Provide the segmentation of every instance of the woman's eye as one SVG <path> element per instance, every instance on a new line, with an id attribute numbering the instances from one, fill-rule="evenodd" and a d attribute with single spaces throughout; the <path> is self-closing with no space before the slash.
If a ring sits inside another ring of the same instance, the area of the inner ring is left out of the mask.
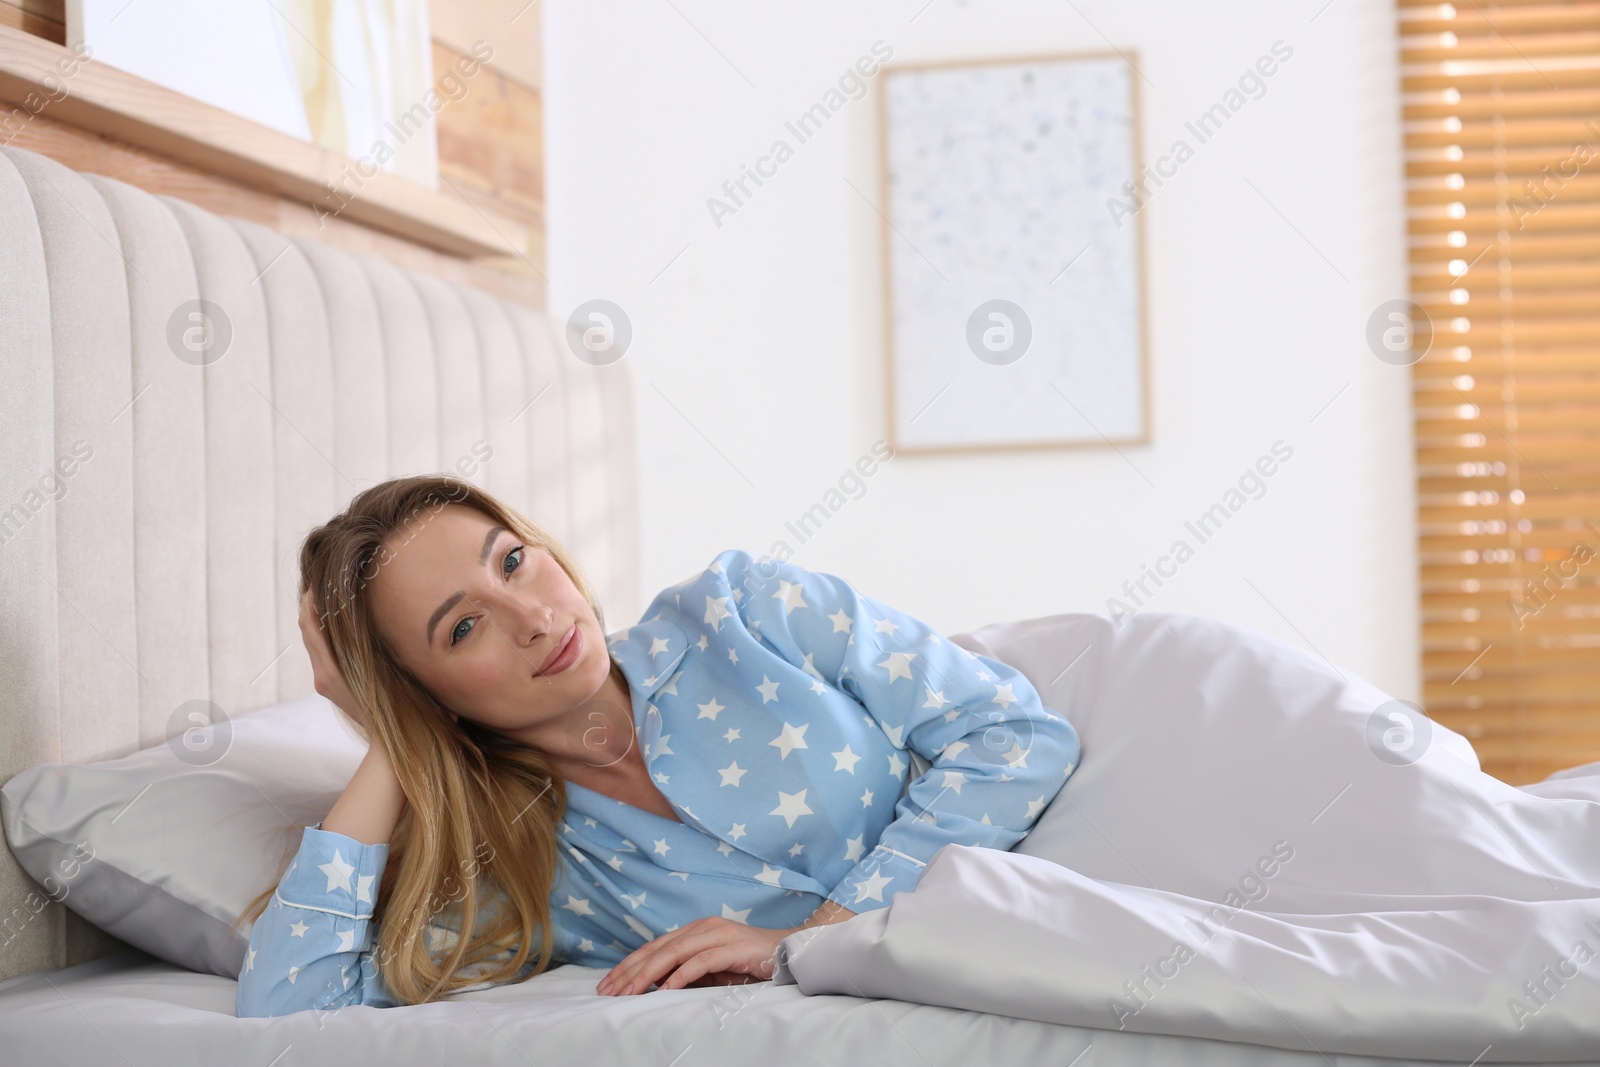
<path id="1" fill-rule="evenodd" d="M 507 552 L 502 565 L 503 569 L 507 563 L 511 564 L 510 568 L 502 571 L 503 577 L 508 577 L 522 564 L 521 555 L 527 546 L 519 545 Z M 463 632 L 462 627 L 473 620 L 471 616 L 461 619 L 451 633 L 450 643 L 452 647 L 472 632 L 471 628 Z"/>

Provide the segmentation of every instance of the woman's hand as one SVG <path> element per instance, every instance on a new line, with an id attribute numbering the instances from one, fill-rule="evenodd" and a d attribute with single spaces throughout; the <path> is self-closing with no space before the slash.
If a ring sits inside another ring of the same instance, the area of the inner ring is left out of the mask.
<path id="1" fill-rule="evenodd" d="M 350 692 L 334 659 L 323 624 L 317 613 L 312 590 L 308 589 L 302 596 L 299 623 L 302 639 L 312 664 L 315 690 L 365 728 L 367 723 L 359 703 Z"/>
<path id="2" fill-rule="evenodd" d="M 662 989 L 701 985 L 739 984 L 771 979 L 778 943 L 800 927 L 775 929 L 750 926 L 720 917 L 704 917 L 652 939 L 619 962 L 597 985 L 597 993 L 621 995 L 644 992 L 657 981 Z"/>
<path id="3" fill-rule="evenodd" d="M 348 688 L 333 656 L 321 618 L 318 616 L 312 591 L 308 589 L 302 596 L 299 620 L 299 628 L 313 668 L 315 691 L 344 711 L 364 729 L 370 728 L 360 705 Z M 458 721 L 459 717 L 455 712 L 449 712 L 452 721 Z"/>
<path id="4" fill-rule="evenodd" d="M 858 913 L 827 900 L 801 925 L 789 928 L 754 927 L 719 917 L 705 917 L 654 938 L 617 963 L 597 985 L 597 992 L 608 995 L 623 995 L 646 992 L 654 982 L 664 989 L 692 986 L 740 984 L 769 980 L 773 974 L 778 945 L 785 937 L 801 929 L 843 921 Z"/>

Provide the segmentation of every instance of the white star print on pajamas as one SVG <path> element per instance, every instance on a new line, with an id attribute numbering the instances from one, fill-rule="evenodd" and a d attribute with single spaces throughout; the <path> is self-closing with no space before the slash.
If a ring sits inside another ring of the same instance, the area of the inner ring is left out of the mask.
<path id="1" fill-rule="evenodd" d="M 703 572 L 658 594 L 636 625 L 609 635 L 606 646 L 628 682 L 642 753 L 653 780 L 679 817 L 673 820 L 568 782 L 559 874 L 550 899 L 557 960 L 607 968 L 649 939 L 709 914 L 764 928 L 797 926 L 826 899 L 858 912 L 891 905 L 895 894 L 912 890 L 935 853 L 949 842 L 1008 849 L 1024 837 L 1076 767 L 1080 742 L 1069 721 L 1042 703 L 1027 677 L 1000 661 L 963 650 L 914 618 L 864 595 L 838 577 L 739 550 L 720 552 Z M 308 827 L 294 883 L 286 874 L 278 904 L 258 920 L 241 985 L 240 1007 L 269 1009 L 363 1003 L 384 1007 L 393 1000 L 369 963 L 370 913 L 387 849 Z M 333 976 L 342 965 L 358 973 L 343 983 Z M 306 937 L 291 936 L 291 918 L 307 928 Z M 284 975 L 290 965 L 300 972 L 291 986 Z"/>

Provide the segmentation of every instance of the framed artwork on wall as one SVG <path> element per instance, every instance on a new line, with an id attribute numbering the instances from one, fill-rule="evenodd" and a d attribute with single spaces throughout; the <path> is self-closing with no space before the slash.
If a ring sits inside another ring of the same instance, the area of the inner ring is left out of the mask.
<path id="1" fill-rule="evenodd" d="M 1105 52 L 887 66 L 879 99 L 879 151 L 885 279 L 889 438 L 896 451 L 912 453 L 1136 444 L 1150 441 L 1142 208 L 1137 72 L 1123 53 Z"/>

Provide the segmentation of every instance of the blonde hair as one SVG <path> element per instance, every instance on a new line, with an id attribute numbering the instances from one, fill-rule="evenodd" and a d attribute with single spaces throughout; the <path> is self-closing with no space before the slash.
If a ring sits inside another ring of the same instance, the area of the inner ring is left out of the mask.
<path id="1" fill-rule="evenodd" d="M 367 717 L 367 728 L 346 714 L 353 728 L 371 743 L 383 745 L 407 800 L 392 836 L 387 864 L 373 908 L 379 934 L 372 953 L 389 989 L 404 1004 L 429 1002 L 476 982 L 522 981 L 548 969 L 553 956 L 549 897 L 559 870 L 558 828 L 566 808 L 566 786 L 543 753 L 464 717 L 457 721 L 399 661 L 380 636 L 364 588 L 393 553 L 385 545 L 451 503 L 473 508 L 506 528 L 525 543 L 548 551 L 588 602 L 606 633 L 602 609 L 576 563 L 548 532 L 478 487 L 444 475 L 419 475 L 387 480 L 356 495 L 344 511 L 309 533 L 300 551 L 300 593 L 312 588 L 338 670 Z M 460 934 L 437 961 L 424 937 L 434 914 L 460 897 Z M 277 887 L 274 883 L 253 900 L 233 925 L 259 916 Z M 482 897 L 502 895 L 509 907 L 490 906 L 492 921 L 477 930 Z M 519 976 L 535 940 L 541 942 L 536 964 L 529 974 Z"/>

